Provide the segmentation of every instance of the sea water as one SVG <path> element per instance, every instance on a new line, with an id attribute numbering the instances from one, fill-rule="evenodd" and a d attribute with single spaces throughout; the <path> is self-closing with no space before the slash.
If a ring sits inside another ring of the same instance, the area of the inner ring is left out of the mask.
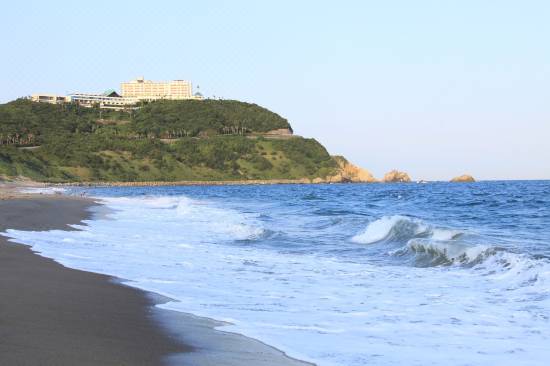
<path id="1" fill-rule="evenodd" d="M 113 211 L 107 216 L 88 221 L 76 231 L 35 232 L 7 230 L 8 236 L 69 267 L 112 275 L 128 280 L 129 285 L 163 294 L 175 300 L 162 307 L 229 322 L 220 329 L 250 336 L 282 350 L 289 355 L 321 365 L 548 365 L 550 354 L 550 181 L 486 182 L 467 184 L 436 183 L 422 184 L 219 186 L 71 189 L 69 194 L 86 194 L 98 198 Z"/>

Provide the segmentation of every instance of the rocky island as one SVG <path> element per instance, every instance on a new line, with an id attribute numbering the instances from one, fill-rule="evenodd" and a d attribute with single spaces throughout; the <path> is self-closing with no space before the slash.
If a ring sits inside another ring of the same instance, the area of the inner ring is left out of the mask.
<path id="1" fill-rule="evenodd" d="M 463 174 L 465 175 L 458 176 L 451 179 L 450 182 L 474 182 L 476 181 L 471 175 Z"/>
<path id="2" fill-rule="evenodd" d="M 390 183 L 407 183 L 411 182 L 411 180 L 409 176 L 406 172 L 402 172 L 397 170 L 392 170 L 384 175 L 383 182 Z"/>

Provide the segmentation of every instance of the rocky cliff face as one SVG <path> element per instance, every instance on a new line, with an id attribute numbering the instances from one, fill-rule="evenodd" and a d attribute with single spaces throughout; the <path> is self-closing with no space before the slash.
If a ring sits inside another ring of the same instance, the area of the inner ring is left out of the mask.
<path id="1" fill-rule="evenodd" d="M 449 181 L 451 182 L 475 182 L 475 179 L 470 175 L 465 174 L 454 178 Z"/>
<path id="2" fill-rule="evenodd" d="M 401 172 L 397 170 L 393 170 L 387 173 L 386 173 L 383 179 L 383 182 L 389 183 L 408 182 L 406 183 L 411 182 L 411 180 L 409 176 L 406 172 Z"/>
<path id="3" fill-rule="evenodd" d="M 326 179 L 327 182 L 345 182 L 362 183 L 366 183 L 377 182 L 376 178 L 368 171 L 364 169 L 358 167 L 352 164 L 344 158 L 339 156 L 333 157 L 338 164 L 339 170 L 337 174 Z"/>

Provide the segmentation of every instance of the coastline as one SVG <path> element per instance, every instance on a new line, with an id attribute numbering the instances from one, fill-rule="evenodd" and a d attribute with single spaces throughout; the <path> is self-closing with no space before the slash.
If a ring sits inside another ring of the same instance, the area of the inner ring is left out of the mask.
<path id="1" fill-rule="evenodd" d="M 280 179 L 258 180 L 232 180 L 198 181 L 148 181 L 126 182 L 81 182 L 59 183 L 42 183 L 45 187 L 52 186 L 57 186 L 62 187 L 66 186 L 89 187 L 119 187 L 172 186 L 213 186 L 236 185 L 267 185 L 300 184 L 325 184 L 348 183 L 353 183 L 334 180 L 317 178 L 315 179 L 301 178 L 303 179 Z M 355 183 L 372 183 L 370 182 L 352 182 Z"/>
<path id="2" fill-rule="evenodd" d="M 281 351 L 254 339 L 237 334 L 215 330 L 222 322 L 154 307 L 171 300 L 158 295 L 125 285 L 124 280 L 105 275 L 67 268 L 51 259 L 40 256 L 28 246 L 10 242 L 8 237 L 0 236 L 0 324 L 0 364 L 35 365 L 161 365 L 225 365 L 302 366 L 311 364 L 290 358 Z M 99 206 L 91 200 L 68 196 L 19 193 L 18 189 L 30 186 L 13 184 L 8 187 L 0 185 L 0 232 L 10 229 L 29 230 L 75 230 L 69 226 L 91 217 L 90 208 Z M 34 184 L 31 187 L 43 187 L 48 185 Z"/>
<path id="3" fill-rule="evenodd" d="M 151 309 L 154 304 L 142 291 L 115 283 L 111 277 L 67 268 L 50 259 L 37 255 L 27 246 L 9 242 L 7 237 L 0 236 L 0 303 L 1 312 L 0 364 L 11 365 L 160 365 L 167 355 L 192 349 L 167 334 L 153 320 Z M 82 199 L 28 196 L 0 201 L 0 230 L 4 231 L 9 228 L 25 230 L 71 230 L 69 224 L 77 224 L 90 216 L 89 209 L 94 202 Z"/>
<path id="4" fill-rule="evenodd" d="M 377 183 L 379 182 L 349 181 L 344 182 L 336 180 L 324 179 L 313 179 L 303 178 L 301 179 L 280 179 L 258 180 L 226 180 L 204 181 L 144 181 L 126 182 L 118 181 L 108 182 L 104 181 L 92 182 L 65 182 L 61 183 L 28 181 L 4 183 L 5 187 L 3 190 L 0 186 L 0 200 L 15 198 L 34 197 L 38 193 L 26 193 L 18 192 L 19 189 L 65 187 L 144 187 L 167 186 L 221 186 L 244 185 L 262 185 L 313 184 L 336 184 L 359 183 Z"/>

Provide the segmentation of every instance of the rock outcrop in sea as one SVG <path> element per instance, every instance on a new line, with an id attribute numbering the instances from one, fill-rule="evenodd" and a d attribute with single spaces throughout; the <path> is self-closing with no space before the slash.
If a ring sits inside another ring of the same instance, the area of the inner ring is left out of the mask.
<path id="1" fill-rule="evenodd" d="M 388 183 L 406 183 L 411 182 L 411 180 L 409 176 L 406 172 L 401 172 L 397 170 L 392 170 L 384 175 L 383 182 Z"/>
<path id="2" fill-rule="evenodd" d="M 475 182 L 475 180 L 471 175 L 463 174 L 465 175 L 458 176 L 451 179 L 450 182 Z"/>
<path id="3" fill-rule="evenodd" d="M 339 156 L 335 156 L 334 159 L 337 163 L 339 167 L 338 173 L 326 179 L 327 182 L 340 182 L 363 183 L 370 183 L 377 182 L 377 180 L 369 171 L 356 166 L 348 161 L 343 157 Z"/>

